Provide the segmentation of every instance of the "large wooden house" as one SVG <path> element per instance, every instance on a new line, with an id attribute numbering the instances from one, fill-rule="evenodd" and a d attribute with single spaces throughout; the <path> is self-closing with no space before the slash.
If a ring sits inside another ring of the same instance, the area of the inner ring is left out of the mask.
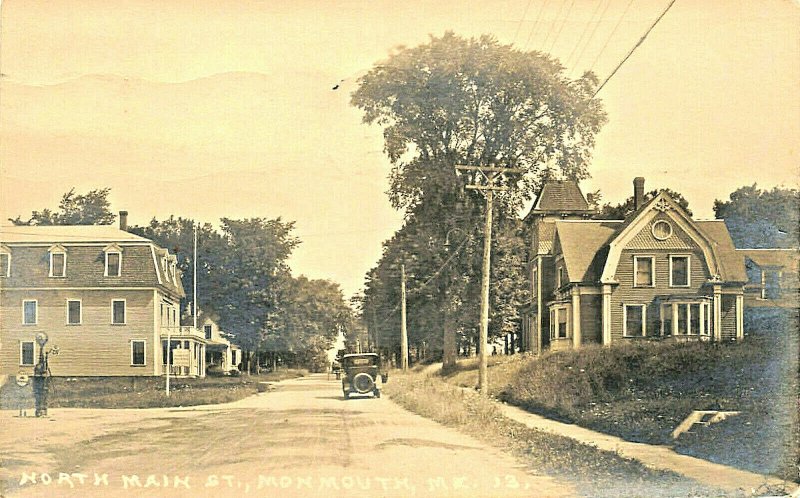
<path id="1" fill-rule="evenodd" d="M 634 181 L 634 212 L 624 220 L 596 220 L 576 182 L 556 181 L 545 184 L 526 219 L 532 233 L 529 263 L 531 305 L 525 309 L 523 324 L 524 348 L 535 352 L 579 347 L 586 344 L 608 345 L 641 340 L 696 340 L 719 341 L 735 340 L 743 337 L 743 289 L 748 280 L 743 259 L 736 249 L 722 220 L 695 221 L 664 190 L 645 203 L 643 177 Z"/>
<path id="2" fill-rule="evenodd" d="M 126 213 L 121 212 L 119 228 L 112 226 L 24 226 L 0 227 L 0 374 L 31 373 L 40 353 L 35 338 L 38 332 L 44 332 L 50 337 L 46 349 L 56 345 L 61 353 L 50 361 L 51 374 L 58 376 L 158 376 L 166 373 L 168 337 L 172 340 L 172 349 L 190 350 L 180 354 L 181 364 L 173 366 L 172 374 L 188 376 L 205 375 L 205 347 L 207 342 L 202 333 L 191 328 L 180 326 L 180 301 L 184 294 L 175 257 L 149 240 L 126 231 Z"/>

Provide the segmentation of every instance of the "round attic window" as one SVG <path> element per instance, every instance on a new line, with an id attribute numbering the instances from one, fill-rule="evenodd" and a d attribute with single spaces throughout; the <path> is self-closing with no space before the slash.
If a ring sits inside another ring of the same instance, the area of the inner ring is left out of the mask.
<path id="1" fill-rule="evenodd" d="M 660 220 L 655 222 L 652 226 L 652 232 L 654 237 L 659 240 L 665 240 L 669 238 L 673 232 L 672 227 L 668 221 Z"/>

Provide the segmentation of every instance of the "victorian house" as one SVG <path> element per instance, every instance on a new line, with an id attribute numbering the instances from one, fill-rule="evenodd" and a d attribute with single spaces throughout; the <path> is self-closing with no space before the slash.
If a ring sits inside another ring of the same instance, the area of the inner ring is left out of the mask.
<path id="1" fill-rule="evenodd" d="M 748 280 L 742 256 L 737 253 L 723 220 L 700 221 L 692 219 L 664 190 L 645 203 L 643 177 L 634 181 L 634 212 L 623 220 L 596 220 L 576 182 L 555 180 L 544 185 L 526 219 L 531 231 L 529 266 L 531 302 L 524 314 L 523 329 L 526 349 L 537 352 L 579 347 L 586 344 L 608 345 L 643 340 L 687 340 L 728 341 L 743 338 L 744 287 Z"/>
<path id="2" fill-rule="evenodd" d="M 171 339 L 172 349 L 188 350 L 174 357 L 172 374 L 201 377 L 205 372 L 205 347 L 207 342 L 202 333 L 189 327 L 180 327 L 180 301 L 184 294 L 174 256 L 151 241 L 128 232 L 126 224 L 127 213 L 121 212 L 120 227 L 110 226 L 18 226 L 0 227 L 0 374 L 31 373 L 39 355 L 38 335 L 46 334 L 48 341 L 44 348 L 58 347 L 60 354 L 49 362 L 52 374 L 58 376 L 158 376 L 166 373 L 167 357 L 167 340 Z"/>

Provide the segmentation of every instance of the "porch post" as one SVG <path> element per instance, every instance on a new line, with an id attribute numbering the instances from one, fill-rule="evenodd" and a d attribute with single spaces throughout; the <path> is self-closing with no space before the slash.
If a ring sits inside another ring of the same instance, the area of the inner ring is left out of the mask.
<path id="1" fill-rule="evenodd" d="M 721 296 L 721 285 L 715 284 L 713 287 L 713 330 L 713 340 L 718 342 L 722 340 L 721 331 L 721 305 L 722 301 Z"/>
<path id="2" fill-rule="evenodd" d="M 602 292 L 602 344 L 608 347 L 611 343 L 611 286 L 608 284 L 604 284 Z"/>
<path id="3" fill-rule="evenodd" d="M 577 285 L 572 290 L 572 326 L 573 348 L 578 348 L 581 344 L 580 312 L 580 297 Z"/>
<path id="4" fill-rule="evenodd" d="M 679 304 L 673 303 L 671 304 L 672 320 L 672 333 L 673 337 L 677 336 L 679 331 L 679 315 L 678 308 Z"/>
<path id="5" fill-rule="evenodd" d="M 536 301 L 537 305 L 536 310 L 536 320 L 534 325 L 536 328 L 535 334 L 536 334 L 537 345 L 536 354 L 542 353 L 544 341 L 542 327 L 543 300 L 542 297 L 542 287 L 541 283 L 542 279 L 542 258 L 537 256 L 536 263 L 537 267 L 536 290 Z"/>
<path id="6" fill-rule="evenodd" d="M 743 327 L 743 305 L 744 301 L 742 292 L 736 295 L 736 337 L 737 341 L 743 340 L 744 336 Z"/>

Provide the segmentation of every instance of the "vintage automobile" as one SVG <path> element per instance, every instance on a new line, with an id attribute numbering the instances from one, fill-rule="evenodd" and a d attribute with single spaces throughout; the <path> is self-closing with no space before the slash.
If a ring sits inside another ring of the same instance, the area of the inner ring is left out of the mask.
<path id="1" fill-rule="evenodd" d="M 380 391 L 377 385 L 377 380 L 380 368 L 380 356 L 376 353 L 358 353 L 356 354 L 345 354 L 341 360 L 341 364 L 343 372 L 342 383 L 343 394 L 345 399 L 349 399 L 352 394 L 358 394 L 362 395 L 372 393 L 376 399 L 380 397 Z M 382 380 L 385 383 L 387 379 L 387 374 L 381 374 Z"/>

